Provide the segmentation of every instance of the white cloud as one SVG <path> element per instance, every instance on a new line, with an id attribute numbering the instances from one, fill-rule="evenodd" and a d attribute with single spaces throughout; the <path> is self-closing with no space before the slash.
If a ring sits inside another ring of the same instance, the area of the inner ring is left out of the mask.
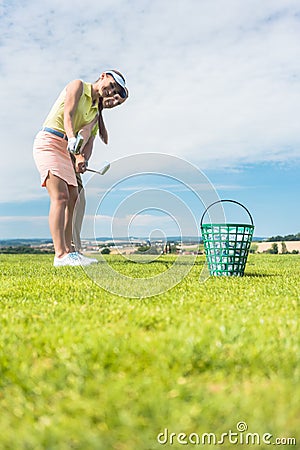
<path id="1" fill-rule="evenodd" d="M 37 195 L 44 196 L 45 192 L 39 186 L 39 177 L 32 158 L 32 141 L 57 95 L 69 80 L 79 77 L 92 82 L 104 68 L 115 67 L 123 71 L 127 79 L 131 97 L 124 106 L 104 113 L 111 139 L 108 149 L 97 139 L 92 165 L 96 167 L 104 159 L 113 160 L 129 154 L 148 152 L 162 152 L 180 156 L 204 169 L 223 166 L 233 167 L 245 163 L 299 159 L 300 71 L 299 47 L 300 37 L 300 6 L 297 0 L 207 1 L 192 0 L 160 1 L 133 0 L 73 1 L 44 0 L 43 6 L 36 0 L 21 2 L 14 1 L 2 3 L 0 9 L 0 22 L 1 36 L 0 81 L 2 164 L 0 183 L 0 202 L 34 199 Z"/>
<path id="2" fill-rule="evenodd" d="M 95 238 L 99 236 L 111 236 L 115 238 L 135 236 L 140 237 L 150 237 L 154 235 L 168 236 L 173 235 L 192 235 L 197 236 L 199 232 L 195 225 L 195 221 L 191 221 L 189 217 L 184 217 L 179 212 L 177 216 L 170 215 L 166 212 L 155 211 L 152 215 L 149 210 L 144 212 L 140 211 L 135 214 L 126 214 L 121 216 L 99 215 L 95 216 L 87 214 L 85 217 L 82 232 L 82 236 L 88 238 Z"/>
<path id="3" fill-rule="evenodd" d="M 31 223 L 32 222 L 38 222 L 43 223 L 47 221 L 48 221 L 48 216 L 0 216 L 0 221 L 2 224 L 16 222 L 20 222 L 22 223 L 27 222 Z"/>

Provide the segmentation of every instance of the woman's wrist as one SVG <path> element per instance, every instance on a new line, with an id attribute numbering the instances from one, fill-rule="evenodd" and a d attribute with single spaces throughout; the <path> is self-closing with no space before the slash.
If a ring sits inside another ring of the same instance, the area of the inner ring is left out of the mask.
<path id="1" fill-rule="evenodd" d="M 76 155 L 77 155 L 81 154 L 81 150 L 84 140 L 83 136 L 79 133 L 78 133 L 77 137 L 72 137 L 68 139 L 68 151 L 73 154 Z"/>
<path id="2" fill-rule="evenodd" d="M 75 151 L 76 147 L 76 141 L 77 141 L 76 137 L 68 137 L 68 144 L 67 148 L 70 153 L 75 154 L 77 153 Z"/>

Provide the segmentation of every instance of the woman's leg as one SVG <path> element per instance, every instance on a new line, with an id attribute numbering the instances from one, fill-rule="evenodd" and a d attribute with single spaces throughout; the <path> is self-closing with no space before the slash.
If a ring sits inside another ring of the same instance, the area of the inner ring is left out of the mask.
<path id="1" fill-rule="evenodd" d="M 65 181 L 49 172 L 49 174 L 46 180 L 46 185 L 50 198 L 49 223 L 50 230 L 53 241 L 56 257 L 61 257 L 68 253 L 69 249 L 66 244 L 65 235 L 65 213 L 69 200 L 69 191 L 67 183 Z"/>
<path id="2" fill-rule="evenodd" d="M 74 220 L 73 227 L 73 242 L 75 250 L 79 252 L 82 250 L 81 243 L 81 230 L 84 216 L 85 212 L 86 201 L 85 198 L 85 192 L 83 187 L 80 188 L 79 183 L 78 186 L 79 194 L 78 199 L 75 208 L 75 212 L 73 215 L 73 222 Z M 78 177 L 77 180 L 78 182 Z"/>
<path id="3" fill-rule="evenodd" d="M 69 197 L 67 205 L 65 212 L 65 237 L 66 247 L 69 253 L 73 251 L 72 245 L 73 237 L 73 214 L 77 199 L 78 199 L 78 188 L 74 186 L 70 185 L 67 186 L 68 189 Z"/>

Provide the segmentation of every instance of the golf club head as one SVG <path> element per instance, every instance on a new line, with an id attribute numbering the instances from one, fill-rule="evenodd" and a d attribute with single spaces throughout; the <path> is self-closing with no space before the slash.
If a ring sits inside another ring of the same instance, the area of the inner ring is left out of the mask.
<path id="1" fill-rule="evenodd" d="M 99 170 L 99 172 L 102 176 L 103 175 L 108 171 L 110 167 L 110 163 L 108 162 L 106 162 L 102 169 Z"/>
<path id="2" fill-rule="evenodd" d="M 99 175 L 103 175 L 108 171 L 110 167 L 110 163 L 106 162 L 104 166 L 99 170 L 96 170 L 89 168 L 86 169 L 87 171 L 99 174 Z"/>

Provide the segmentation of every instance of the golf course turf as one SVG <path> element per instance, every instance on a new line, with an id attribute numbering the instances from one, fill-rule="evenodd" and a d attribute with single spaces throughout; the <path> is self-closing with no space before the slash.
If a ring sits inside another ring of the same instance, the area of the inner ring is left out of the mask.
<path id="1" fill-rule="evenodd" d="M 200 284 L 199 279 L 205 256 L 199 256 L 188 275 L 175 287 L 154 297 L 135 299 L 114 295 L 98 287 L 80 267 L 54 268 L 52 255 L 0 255 L 0 414 L 0 449 L 30 449 L 135 450 L 203 448 L 193 442 L 207 432 L 215 434 L 219 444 L 205 446 L 219 449 L 242 448 L 261 449 L 274 447 L 261 442 L 263 435 L 269 432 L 271 445 L 278 439 L 285 443 L 276 447 L 300 449 L 300 343 L 299 324 L 300 260 L 298 255 L 250 255 L 244 277 L 211 277 Z M 107 255 L 107 262 L 128 276 L 150 276 L 168 268 L 175 257 L 167 255 L 150 264 L 136 264 L 119 256 Z M 221 434 L 231 431 L 238 434 L 239 444 L 235 445 L 228 437 L 220 444 Z M 246 433 L 253 433 L 251 446 L 245 443 Z M 248 430 L 238 431 L 238 422 L 244 422 Z"/>

